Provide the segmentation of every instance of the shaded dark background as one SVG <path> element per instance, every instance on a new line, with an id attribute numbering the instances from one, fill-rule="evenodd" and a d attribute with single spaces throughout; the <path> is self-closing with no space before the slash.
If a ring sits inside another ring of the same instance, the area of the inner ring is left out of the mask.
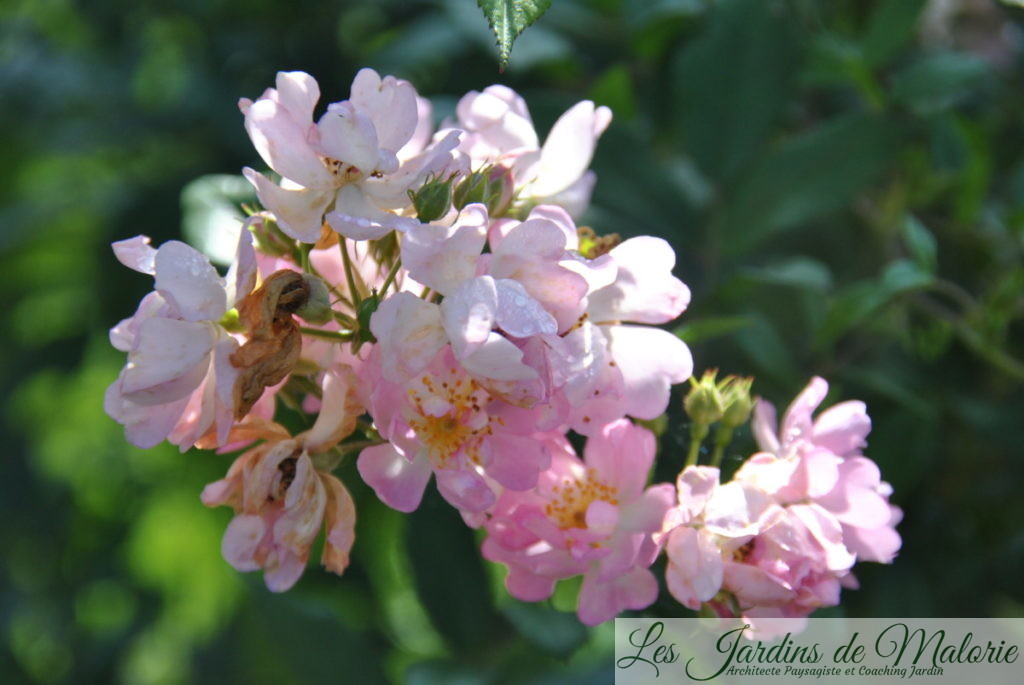
<path id="1" fill-rule="evenodd" d="M 572 585 L 538 606 L 510 601 L 500 588 L 502 572 L 480 560 L 474 536 L 435 494 L 411 517 L 380 506 L 347 464 L 341 474 L 357 497 L 360 521 L 353 564 L 341 580 L 312 565 L 294 591 L 279 597 L 266 592 L 258 574 L 238 575 L 219 557 L 220 538 L 231 511 L 206 509 L 197 501 L 201 487 L 227 470 L 229 456 L 131 448 L 101 408 L 102 394 L 124 361 L 106 342 L 106 329 L 130 313 L 152 282 L 115 262 L 108 243 L 144 232 L 158 243 L 177 237 L 190 218 L 181 190 L 196 178 L 258 164 L 235 106 L 238 96 L 257 97 L 281 69 L 303 69 L 318 78 L 326 101 L 345 99 L 354 71 L 365 65 L 410 79 L 443 116 L 463 92 L 501 81 L 524 94 L 542 133 L 570 104 L 587 97 L 614 108 L 615 118 L 594 159 L 599 181 L 585 222 L 600 232 L 661 235 L 672 241 L 695 302 L 678 322 L 698 365 L 756 376 L 755 391 L 783 405 L 816 373 L 832 381 L 833 397 L 865 399 L 874 423 L 867 454 L 878 461 L 905 511 L 903 551 L 892 567 L 858 566 L 862 589 L 845 593 L 840 613 L 857 616 L 1023 616 L 1024 338 L 1024 103 L 1021 10 L 994 0 L 650 0 L 555 0 L 553 8 L 516 43 L 508 73 L 498 75 L 493 40 L 473 0 L 324 2 L 248 0 L 15 0 L 0 7 L 0 287 L 6 312 L 0 329 L 3 457 L 0 461 L 0 681 L 45 683 L 324 682 L 611 682 L 612 626 L 586 631 L 571 615 Z M 686 429 L 675 399 L 656 475 L 670 480 L 683 464 Z M 667 595 L 653 609 L 663 616 L 686 615 Z M 732 447 L 731 466 L 752 446 L 748 434 Z"/>

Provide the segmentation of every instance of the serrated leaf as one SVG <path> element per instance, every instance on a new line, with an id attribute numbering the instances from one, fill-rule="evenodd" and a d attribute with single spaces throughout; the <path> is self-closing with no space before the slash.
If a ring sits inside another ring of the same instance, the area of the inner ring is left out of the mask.
<path id="1" fill-rule="evenodd" d="M 550 8 L 553 0 L 478 0 L 478 4 L 496 37 L 499 54 L 499 68 L 503 72 L 508 63 L 513 43 L 523 30 L 532 24 Z"/>

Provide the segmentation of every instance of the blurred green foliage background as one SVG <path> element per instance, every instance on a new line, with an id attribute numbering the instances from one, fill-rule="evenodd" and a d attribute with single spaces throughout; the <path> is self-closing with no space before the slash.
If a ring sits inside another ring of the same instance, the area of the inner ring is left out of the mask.
<path id="1" fill-rule="evenodd" d="M 197 499 L 202 486 L 227 470 L 229 456 L 131 448 L 101 408 L 102 394 L 124 361 L 106 342 L 106 329 L 131 312 L 152 281 L 117 265 L 108 243 L 144 232 L 160 244 L 202 218 L 203 189 L 181 192 L 195 178 L 259 164 L 235 107 L 238 96 L 257 97 L 281 69 L 303 69 L 318 78 L 327 101 L 344 99 L 355 71 L 363 65 L 410 79 L 445 115 L 461 94 L 501 80 L 524 94 L 542 132 L 573 102 L 590 97 L 616 112 L 592 165 L 600 177 L 586 222 L 600 232 L 661 235 L 672 241 L 695 302 L 678 324 L 702 368 L 756 376 L 755 392 L 785 404 L 814 373 L 828 377 L 837 398 L 863 398 L 874 421 L 867 454 L 879 463 L 905 513 L 903 550 L 893 567 L 860 566 L 861 590 L 846 592 L 840 613 L 859 616 L 1024 616 L 1024 449 L 1024 264 L 1024 10 L 990 0 L 561 0 L 517 41 L 507 73 L 498 75 L 493 40 L 474 1 L 11 0 L 0 6 L 0 290 L 7 305 L 1 330 L 4 458 L 0 461 L 0 681 L 52 683 L 612 682 L 612 626 L 584 630 L 571 613 L 571 586 L 542 606 L 513 602 L 500 591 L 501 572 L 480 560 L 474 535 L 435 494 L 411 517 L 385 509 L 345 466 L 341 474 L 358 498 L 359 528 L 353 564 L 341 580 L 312 566 L 294 590 L 280 597 L 266 592 L 258 574 L 238 575 L 219 557 L 220 538 L 231 511 L 205 509 Z M 674 400 L 656 477 L 670 480 L 683 464 L 687 429 Z M 686 614 L 666 596 L 651 610 L 666 617 Z M 732 447 L 732 465 L 752 446 L 749 435 Z"/>

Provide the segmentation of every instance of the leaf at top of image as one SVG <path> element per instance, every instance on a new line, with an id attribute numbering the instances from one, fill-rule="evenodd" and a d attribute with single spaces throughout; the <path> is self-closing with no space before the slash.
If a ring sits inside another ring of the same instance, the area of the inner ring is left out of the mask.
<path id="1" fill-rule="evenodd" d="M 513 43 L 523 30 L 532 24 L 551 7 L 552 0 L 476 0 L 496 37 L 499 54 L 499 70 L 503 72 L 508 63 Z"/>

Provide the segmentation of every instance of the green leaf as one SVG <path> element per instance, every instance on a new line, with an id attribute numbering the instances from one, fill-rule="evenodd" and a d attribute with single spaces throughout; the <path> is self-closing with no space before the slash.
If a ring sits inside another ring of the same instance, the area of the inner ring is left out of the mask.
<path id="1" fill-rule="evenodd" d="M 483 12 L 497 40 L 500 70 L 503 72 L 508 63 L 513 43 L 523 30 L 534 22 L 550 8 L 553 0 L 478 0 L 477 4 Z"/>
<path id="2" fill-rule="evenodd" d="M 775 262 L 760 268 L 747 270 L 745 274 L 748 278 L 762 283 L 794 287 L 799 289 L 820 292 L 828 291 L 832 285 L 832 276 L 828 266 L 817 260 L 805 257 L 794 257 Z"/>
<path id="3" fill-rule="evenodd" d="M 880 278 L 860 282 L 846 288 L 836 296 L 822 325 L 817 332 L 816 342 L 820 347 L 829 344 L 851 329 L 863 323 L 898 296 L 916 290 L 926 287 L 933 282 L 933 275 L 911 260 L 900 259 L 889 264 Z"/>
<path id="4" fill-rule="evenodd" d="M 778 10 L 778 5 L 762 0 L 726 0 L 715 7 L 707 30 L 681 53 L 677 64 L 676 79 L 682 127 L 687 151 L 705 173 L 719 181 L 727 181 L 736 176 L 759 151 L 770 134 L 787 102 L 800 57 L 799 42 L 794 31 L 795 21 Z"/>
<path id="5" fill-rule="evenodd" d="M 834 119 L 812 131 L 788 140 L 756 167 L 739 185 L 734 197 L 727 203 L 712 230 L 717 233 L 724 253 L 741 254 L 782 231 L 797 227 L 851 202 L 863 190 L 882 175 L 901 148 L 902 128 L 890 121 L 869 115 L 857 114 Z"/>
<path id="6" fill-rule="evenodd" d="M 873 67 L 882 65 L 913 37 L 921 10 L 927 0 L 898 0 L 887 2 L 882 2 L 870 18 L 866 34 L 862 45 L 863 55 L 866 63 Z"/>
<path id="7" fill-rule="evenodd" d="M 752 324 L 751 320 L 744 316 L 718 316 L 692 321 L 677 329 L 674 333 L 683 341 L 691 344 L 697 342 L 730 334 L 747 327 Z"/>
<path id="8" fill-rule="evenodd" d="M 244 203 L 255 203 L 257 198 L 252 186 L 240 175 L 227 175 L 214 174 L 199 177 L 187 184 L 181 192 L 182 222 L 183 232 L 187 241 L 212 259 L 216 264 L 227 265 L 233 262 L 238 241 L 239 231 L 244 218 L 240 205 Z"/>
<path id="9" fill-rule="evenodd" d="M 749 317 L 752 325 L 738 331 L 735 337 L 736 342 L 753 364 L 755 375 L 760 378 L 768 378 L 782 385 L 792 384 L 802 377 L 803 373 L 799 368 L 794 357 L 793 346 L 784 339 L 775 324 L 768 318 L 759 313 L 750 312 Z"/>
<path id="10" fill-rule="evenodd" d="M 454 650 L 472 651 L 492 642 L 504 625 L 494 607 L 488 591 L 487 578 L 474 536 L 455 509 L 440 497 L 434 486 L 427 488 L 421 507 L 407 518 L 406 537 L 415 585 L 433 624 Z"/>
<path id="11" fill-rule="evenodd" d="M 524 638 L 546 652 L 558 656 L 565 657 L 571 654 L 586 641 L 588 635 L 587 631 L 575 615 L 556 610 L 540 604 L 512 600 L 501 609 L 504 615 Z"/>
<path id="12" fill-rule="evenodd" d="M 937 243 L 933 234 L 915 216 L 909 215 L 905 219 L 902 231 L 902 237 L 908 251 L 916 263 L 930 273 L 934 273 L 937 265 Z"/>
<path id="13" fill-rule="evenodd" d="M 893 78 L 891 91 L 894 99 L 907 107 L 916 114 L 924 115 L 950 108 L 969 95 L 978 85 L 987 81 L 990 71 L 988 64 L 980 58 L 960 53 L 939 53 L 915 62 L 901 71 Z"/>
<path id="14" fill-rule="evenodd" d="M 573 613 L 576 611 L 579 592 L 582 586 L 582 576 L 575 576 L 570 578 L 558 581 L 551 599 L 552 605 L 555 610 L 568 613 Z"/>

